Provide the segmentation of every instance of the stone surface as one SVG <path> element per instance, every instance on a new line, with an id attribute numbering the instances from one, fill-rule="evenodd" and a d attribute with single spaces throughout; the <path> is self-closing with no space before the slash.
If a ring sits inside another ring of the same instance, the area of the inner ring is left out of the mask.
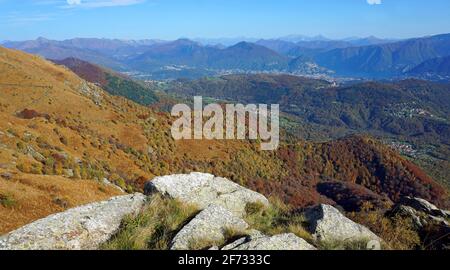
<path id="1" fill-rule="evenodd" d="M 110 182 L 107 178 L 103 178 L 102 181 L 102 183 L 108 186 L 110 186 L 116 189 L 121 192 L 125 193 L 125 191 L 123 189 L 116 185 Z"/>
<path id="2" fill-rule="evenodd" d="M 145 202 L 146 198 L 143 194 L 132 194 L 134 195 L 119 196 L 106 201 L 94 203 L 68 210 L 31 223 L 0 238 L 0 250 L 70 250 L 97 249 L 99 245 L 107 241 L 119 229 L 122 219 L 127 215 L 137 213 L 142 207 Z"/>
<path id="3" fill-rule="evenodd" d="M 413 208 L 414 210 L 428 214 L 432 216 L 439 217 L 447 217 L 447 216 L 446 212 L 440 209 L 436 206 L 429 202 L 425 200 L 420 198 L 405 197 L 404 196 L 399 203 L 401 205 L 407 206 Z"/>
<path id="4" fill-rule="evenodd" d="M 447 220 L 449 218 L 448 211 L 440 209 L 431 203 L 425 200 L 420 198 L 404 197 L 400 201 L 393 209 L 390 213 L 391 215 L 395 215 L 399 214 L 400 216 L 407 217 L 411 218 L 414 223 L 415 227 L 420 230 L 429 225 L 436 225 L 449 228 L 450 226 Z"/>
<path id="5" fill-rule="evenodd" d="M 8 172 L 4 172 L 0 174 L 0 177 L 6 180 L 10 180 L 12 178 L 12 174 Z"/>
<path id="6" fill-rule="evenodd" d="M 34 149 L 33 147 L 28 145 L 26 148 L 26 153 L 36 160 L 40 162 L 44 162 L 45 161 L 45 157 Z"/>
<path id="7" fill-rule="evenodd" d="M 308 243 L 304 240 L 291 233 L 283 234 L 272 236 L 255 235 L 242 238 L 222 248 L 222 250 L 316 250 L 316 248 Z"/>
<path id="8" fill-rule="evenodd" d="M 154 179 L 146 184 L 145 189 L 146 194 L 150 195 L 156 193 L 160 193 L 183 202 L 195 205 L 201 209 L 204 209 L 212 204 L 223 206 L 238 216 L 244 216 L 247 204 L 252 203 L 260 203 L 268 207 L 269 202 L 263 195 L 245 188 L 227 179 L 214 176 L 210 174 L 196 173 L 192 173 L 187 175 L 175 175 L 160 177 Z"/>
<path id="9" fill-rule="evenodd" d="M 226 230 L 232 230 L 235 232 L 243 232 L 247 230 L 249 226 L 245 221 L 235 216 L 227 209 L 219 205 L 211 205 L 201 212 L 178 232 L 172 241 L 171 246 L 171 250 L 180 250 L 201 249 L 208 248 L 226 240 L 225 237 Z"/>
<path id="10" fill-rule="evenodd" d="M 327 242 L 340 241 L 369 241 L 373 240 L 382 242 L 380 241 L 382 240 L 367 228 L 354 222 L 343 215 L 335 208 L 329 205 L 323 204 L 309 209 L 304 213 L 309 226 L 308 228 L 315 238 L 319 241 Z"/>

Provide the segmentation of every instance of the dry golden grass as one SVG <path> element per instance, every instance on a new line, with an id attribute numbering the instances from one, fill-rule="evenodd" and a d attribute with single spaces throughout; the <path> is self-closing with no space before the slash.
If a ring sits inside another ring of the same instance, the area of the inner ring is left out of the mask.
<path id="1" fill-rule="evenodd" d="M 121 230 L 108 242 L 103 245 L 101 249 L 120 250 L 166 250 L 170 248 L 170 242 L 176 234 L 186 223 L 189 220 L 199 212 L 193 205 L 187 205 L 172 199 L 164 198 L 161 196 L 156 195 L 152 196 L 146 207 L 136 216 L 129 216 L 123 222 Z"/>
<path id="2" fill-rule="evenodd" d="M 53 213 L 62 211 L 67 208 L 74 207 L 97 201 L 103 200 L 122 194 L 116 189 L 91 180 L 71 180 L 58 176 L 41 176 L 18 173 L 9 180 L 0 179 L 0 194 L 6 195 L 16 202 L 10 207 L 6 207 L 0 204 L 0 235 L 15 229 L 33 221 L 47 216 Z"/>

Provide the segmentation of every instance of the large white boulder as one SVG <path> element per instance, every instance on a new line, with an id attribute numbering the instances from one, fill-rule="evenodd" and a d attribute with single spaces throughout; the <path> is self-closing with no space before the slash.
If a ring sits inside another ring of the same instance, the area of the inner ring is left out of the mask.
<path id="1" fill-rule="evenodd" d="M 268 207 L 269 203 L 266 197 L 258 193 L 245 188 L 227 179 L 214 176 L 210 174 L 198 173 L 192 173 L 190 174 L 165 176 L 156 178 L 146 184 L 144 192 L 148 195 L 159 193 L 163 195 L 186 203 L 195 205 L 200 209 L 204 209 L 211 205 L 218 205 L 222 206 L 230 211 L 234 214 L 242 217 L 245 213 L 246 206 L 250 203 L 259 203 Z"/>
<path id="2" fill-rule="evenodd" d="M 321 205 L 308 209 L 305 214 L 306 219 L 309 224 L 309 230 L 318 241 L 328 242 L 339 241 L 379 241 L 381 244 L 381 239 L 367 228 L 362 225 L 356 223 L 346 217 L 335 208 L 329 205 L 321 204 Z"/>
<path id="3" fill-rule="evenodd" d="M 226 240 L 226 231 L 228 230 L 236 232 L 245 232 L 249 226 L 245 221 L 233 215 L 230 211 L 223 207 L 218 205 L 211 205 L 201 212 L 178 232 L 172 241 L 171 246 L 171 250 L 180 250 L 203 249 L 222 242 Z"/>
<path id="4" fill-rule="evenodd" d="M 115 197 L 109 200 L 90 204 L 71 209 L 61 213 L 54 214 L 45 218 L 36 221 L 18 229 L 0 238 L 0 250 L 91 250 L 96 249 L 103 243 L 109 240 L 118 230 L 124 217 L 130 214 L 134 214 L 140 211 L 147 198 L 142 194 L 134 194 L 123 196 Z"/>

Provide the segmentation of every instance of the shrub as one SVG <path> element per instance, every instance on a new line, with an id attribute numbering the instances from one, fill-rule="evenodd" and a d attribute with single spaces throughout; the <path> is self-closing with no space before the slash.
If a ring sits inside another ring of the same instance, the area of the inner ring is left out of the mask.
<path id="1" fill-rule="evenodd" d="M 65 137 L 64 135 L 60 137 L 60 142 L 65 145 L 67 146 L 68 145 L 68 141 L 67 137 Z"/>
<path id="2" fill-rule="evenodd" d="M 368 241 L 361 240 L 359 241 L 322 241 L 317 244 L 318 249 L 323 250 L 368 250 L 367 245 Z"/>
<path id="3" fill-rule="evenodd" d="M 32 172 L 32 168 L 30 164 L 27 162 L 23 162 L 25 163 L 21 163 L 16 166 L 16 168 L 20 171 L 24 173 L 30 173 Z"/>
<path id="4" fill-rule="evenodd" d="M 313 238 L 309 232 L 305 228 L 306 225 L 304 217 L 279 200 L 277 199 L 271 199 L 271 204 L 268 208 L 261 204 L 248 204 L 246 207 L 246 215 L 245 219 L 250 226 L 268 235 L 272 235 L 284 233 L 293 233 L 299 237 L 310 243 L 313 243 Z"/>
<path id="5" fill-rule="evenodd" d="M 18 150 L 22 151 L 23 150 L 26 148 L 26 144 L 24 142 L 20 141 L 17 143 L 17 146 Z"/>
<path id="6" fill-rule="evenodd" d="M 65 209 L 69 208 L 70 206 L 70 204 L 67 199 L 63 198 L 62 198 L 57 197 L 53 199 L 53 203 L 54 203 L 59 206 Z"/>
<path id="7" fill-rule="evenodd" d="M 391 217 L 387 217 L 380 211 L 370 210 L 374 208 L 367 202 L 363 207 L 361 212 L 355 213 L 351 213 L 350 216 L 354 221 L 366 226 L 385 241 L 386 249 L 401 250 L 407 250 L 416 249 L 420 244 L 420 238 L 414 227 L 412 219 L 398 216 Z"/>
<path id="8" fill-rule="evenodd" d="M 248 235 L 247 231 L 243 230 L 237 230 L 234 228 L 230 227 L 226 227 L 223 232 L 224 238 L 227 242 L 233 242 L 239 239 Z M 215 245 L 217 246 L 221 246 L 223 243 L 219 244 Z"/>
<path id="9" fill-rule="evenodd" d="M 6 194 L 0 194 L 0 205 L 1 205 L 6 208 L 10 208 L 14 207 L 17 203 L 14 198 L 10 195 Z"/>
<path id="10" fill-rule="evenodd" d="M 125 190 L 127 187 L 126 183 L 124 179 L 119 177 L 119 179 L 118 177 L 115 181 L 114 179 L 115 184 L 121 188 L 123 190 Z"/>
<path id="11" fill-rule="evenodd" d="M 225 243 L 224 242 L 223 240 L 213 241 L 215 240 L 205 239 L 195 239 L 195 241 L 189 241 L 188 246 L 189 246 L 189 250 L 205 250 L 208 248 L 216 246 L 216 247 L 221 246 Z"/>

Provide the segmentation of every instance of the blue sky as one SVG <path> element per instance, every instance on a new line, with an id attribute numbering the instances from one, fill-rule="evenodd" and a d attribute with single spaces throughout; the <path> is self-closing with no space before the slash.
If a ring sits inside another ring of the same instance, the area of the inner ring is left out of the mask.
<path id="1" fill-rule="evenodd" d="M 149 38 L 174 39 L 182 37 L 193 38 L 210 38 L 243 36 L 261 38 L 279 37 L 291 34 L 316 35 L 321 34 L 331 38 L 342 38 L 352 36 L 366 36 L 373 35 L 381 37 L 398 38 L 421 36 L 450 32 L 450 0 L 444 0 L 0 0 L 0 40 L 17 40 L 32 39 L 41 36 L 53 39 L 63 39 L 77 37 L 95 37 L 137 39 Z"/>

